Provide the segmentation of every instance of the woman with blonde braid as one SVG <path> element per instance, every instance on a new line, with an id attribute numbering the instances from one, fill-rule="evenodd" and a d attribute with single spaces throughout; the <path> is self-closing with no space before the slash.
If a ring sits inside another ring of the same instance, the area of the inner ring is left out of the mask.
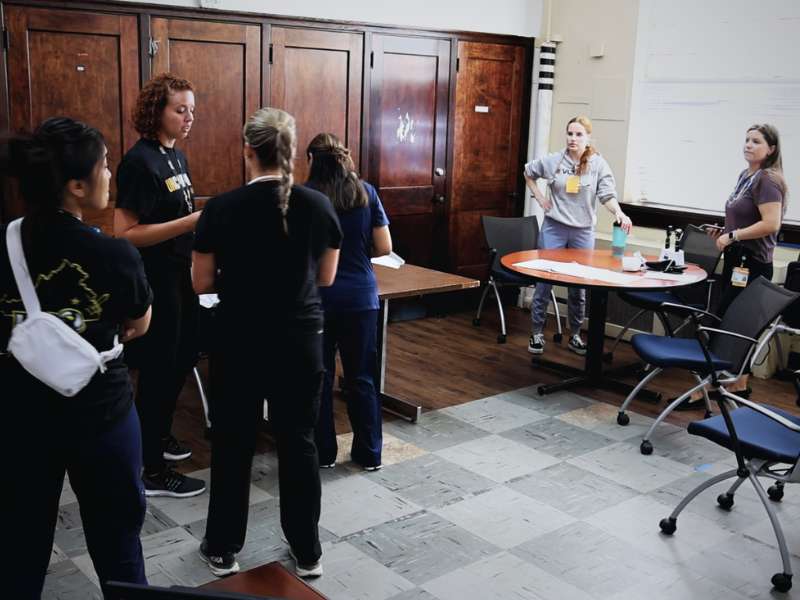
<path id="1" fill-rule="evenodd" d="M 623 212 L 617 200 L 615 180 L 608 164 L 590 143 L 592 124 L 588 117 L 576 116 L 567 123 L 567 146 L 562 150 L 535 160 L 525 165 L 524 175 L 529 189 L 544 211 L 538 246 L 543 249 L 577 248 L 594 249 L 597 201 L 613 214 L 615 220 L 628 233 L 632 227 L 631 221 Z M 544 322 L 550 298 L 551 285 L 537 282 L 531 308 L 532 328 L 528 351 L 533 354 L 542 354 L 544 350 Z M 568 291 L 568 311 L 570 330 L 568 348 L 579 355 L 586 355 L 586 346 L 579 335 L 585 312 L 585 289 L 570 287 Z M 543 194 L 535 182 L 541 178 L 547 180 L 548 194 Z"/>
<path id="2" fill-rule="evenodd" d="M 322 347 L 323 316 L 318 286 L 330 286 L 334 280 L 342 235 L 337 218 L 328 199 L 319 192 L 293 185 L 292 173 L 296 147 L 295 119 L 288 112 L 264 107 L 251 116 L 244 127 L 244 159 L 250 179 L 247 185 L 210 200 L 197 226 L 193 256 L 192 280 L 196 293 L 219 293 L 217 338 L 212 356 L 215 370 L 212 415 L 212 448 L 210 499 L 205 537 L 199 553 L 218 577 L 239 571 L 236 555 L 244 545 L 247 524 L 251 467 L 264 398 L 268 398 L 278 457 L 281 523 L 299 576 L 310 577 L 322 575 L 318 526 L 321 492 L 318 455 L 314 439 L 323 376 Z"/>

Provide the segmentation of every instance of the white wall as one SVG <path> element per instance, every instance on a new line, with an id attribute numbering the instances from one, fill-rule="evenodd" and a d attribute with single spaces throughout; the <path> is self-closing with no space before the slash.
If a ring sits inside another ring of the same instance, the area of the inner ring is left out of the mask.
<path id="1" fill-rule="evenodd" d="M 405 0 L 401 2 L 382 0 L 271 0 L 264 1 L 244 0 L 212 0 L 203 3 L 219 10 L 243 11 L 281 15 L 364 22 L 372 24 L 400 25 L 445 30 L 462 30 L 537 37 L 540 31 L 543 0 L 494 0 L 490 2 L 478 0 Z M 200 7 L 200 0 L 168 0 L 148 2 L 154 4 L 188 7 Z M 141 0 L 123 0 L 132 2 Z"/>

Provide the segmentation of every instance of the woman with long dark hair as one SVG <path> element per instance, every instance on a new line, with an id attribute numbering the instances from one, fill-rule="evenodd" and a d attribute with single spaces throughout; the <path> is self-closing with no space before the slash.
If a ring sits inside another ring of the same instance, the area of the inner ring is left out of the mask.
<path id="1" fill-rule="evenodd" d="M 252 461 L 266 397 L 278 456 L 281 525 L 300 577 L 314 577 L 322 574 L 318 526 L 321 494 L 318 456 L 314 438 L 323 373 L 322 352 L 323 317 L 318 286 L 330 286 L 336 274 L 341 232 L 335 213 L 326 198 L 320 193 L 293 184 L 293 166 L 296 148 L 295 119 L 284 111 L 264 107 L 249 118 L 243 130 L 245 164 L 250 179 L 247 185 L 210 200 L 198 224 L 194 248 L 192 276 L 196 293 L 218 292 L 220 301 L 216 312 L 217 330 L 213 361 L 211 492 L 205 537 L 199 552 L 215 575 L 220 576 L 238 571 L 236 556 L 245 542 Z"/>
<path id="2" fill-rule="evenodd" d="M 326 372 L 316 433 L 316 441 L 322 467 L 334 467 L 338 449 L 333 414 L 333 387 L 336 369 L 336 352 L 340 355 L 344 373 L 346 403 L 353 434 L 350 454 L 353 461 L 369 471 L 381 468 L 382 438 L 382 414 L 374 380 L 377 358 L 377 329 L 379 302 L 377 284 L 370 258 L 391 253 L 392 246 L 387 217 L 374 187 L 360 180 L 356 173 L 349 151 L 334 134 L 320 133 L 312 140 L 306 150 L 311 169 L 306 186 L 319 190 L 328 197 L 337 213 L 343 232 L 343 239 L 336 282 L 322 291 L 325 325 L 323 340 L 323 354 Z"/>
<path id="3" fill-rule="evenodd" d="M 30 375 L 11 354 L 0 353 L 0 380 L 3 386 L 4 443 L 8 444 L 6 472 L 11 503 L 7 517 L 9 546 L 20 559 L 9 569 L 2 587 L 8 598 L 23 599 L 39 598 L 50 558 L 65 472 L 77 498 L 88 550 L 102 586 L 110 580 L 145 584 L 140 532 L 146 510 L 141 477 L 141 436 L 127 367 L 122 356 L 109 361 L 77 395 L 67 398 Z M 109 238 L 81 221 L 85 209 L 103 210 L 108 204 L 110 175 L 103 136 L 95 129 L 69 118 L 51 118 L 42 123 L 32 135 L 12 138 L 9 149 L 11 174 L 18 178 L 26 210 L 21 227 L 22 249 L 41 309 L 60 318 L 100 352 L 147 332 L 152 296 L 138 252 L 126 241 Z M 26 310 L 9 261 L 7 226 L 0 227 L 0 348 L 5 349 L 14 326 L 26 320 Z"/>
<path id="4" fill-rule="evenodd" d="M 192 83 L 167 73 L 154 77 L 141 89 L 134 112 L 134 125 L 142 138 L 123 156 L 117 175 L 118 196 L 114 216 L 114 235 L 128 240 L 139 248 L 154 295 L 154 316 L 150 331 L 130 349 L 131 358 L 139 369 L 136 404 L 142 427 L 144 466 L 143 478 L 148 496 L 191 497 L 204 492 L 205 484 L 202 480 L 188 477 L 172 469 L 167 462 L 190 458 L 191 450 L 176 440 L 172 433 L 172 424 L 178 396 L 197 358 L 197 341 L 198 299 L 192 290 L 190 269 L 193 234 L 200 212 L 194 212 L 194 195 L 186 156 L 174 145 L 188 136 L 194 121 L 195 101 Z"/>

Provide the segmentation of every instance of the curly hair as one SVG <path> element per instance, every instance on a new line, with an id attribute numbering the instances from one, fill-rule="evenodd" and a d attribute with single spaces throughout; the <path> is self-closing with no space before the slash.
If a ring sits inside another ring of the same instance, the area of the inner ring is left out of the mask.
<path id="1" fill-rule="evenodd" d="M 140 90 L 132 116 L 134 127 L 139 134 L 146 138 L 156 138 L 161 127 L 161 117 L 171 94 L 178 91 L 195 91 L 192 83 L 185 79 L 176 76 L 170 73 L 161 73 L 153 78 Z"/>

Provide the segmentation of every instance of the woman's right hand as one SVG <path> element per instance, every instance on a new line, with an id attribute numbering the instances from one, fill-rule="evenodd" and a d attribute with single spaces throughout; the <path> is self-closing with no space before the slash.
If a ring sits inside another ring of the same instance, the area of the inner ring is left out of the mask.
<path id="1" fill-rule="evenodd" d="M 549 197 L 545 196 L 539 197 L 537 195 L 536 199 L 539 204 L 544 211 L 545 212 L 549 212 L 552 207 L 552 201 Z"/>

